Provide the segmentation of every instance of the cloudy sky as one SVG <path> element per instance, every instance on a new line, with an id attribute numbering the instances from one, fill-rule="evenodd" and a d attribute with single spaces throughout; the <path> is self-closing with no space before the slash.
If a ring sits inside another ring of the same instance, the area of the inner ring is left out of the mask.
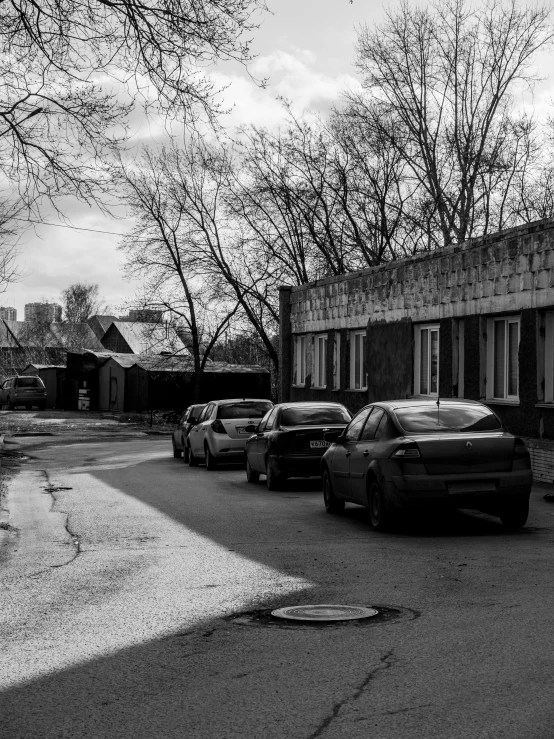
<path id="1" fill-rule="evenodd" d="M 260 125 L 276 125 L 282 116 L 282 109 L 276 97 L 283 96 L 290 100 L 298 111 L 307 108 L 326 112 L 338 98 L 342 89 L 356 84 L 357 78 L 352 64 L 357 26 L 363 23 L 373 24 L 383 18 L 383 8 L 392 5 L 359 0 L 268 0 L 273 15 L 266 15 L 254 39 L 254 52 L 259 56 L 250 68 L 255 78 L 270 78 L 266 90 L 259 89 L 246 74 L 239 69 L 222 66 L 216 71 L 216 81 L 223 84 L 232 83 L 225 98 L 234 108 L 224 123 L 230 126 L 250 122 Z M 118 236 L 100 231 L 123 233 L 128 225 L 124 220 L 107 219 L 99 212 L 69 200 L 64 207 L 73 225 L 89 231 L 41 225 L 36 227 L 36 233 L 27 233 L 21 243 L 21 266 L 24 277 L 0 297 L 0 304 L 16 307 L 21 321 L 24 303 L 43 299 L 57 300 L 63 288 L 74 281 L 98 282 L 103 297 L 116 313 L 133 294 L 136 286 L 124 280 L 122 269 L 122 256 L 117 250 Z M 145 132 L 159 138 L 160 132 L 151 126 L 141 128 L 141 139 L 146 142 Z M 551 91 L 543 86 L 540 93 L 545 105 Z M 47 215 L 48 221 L 57 222 L 54 214 Z"/>

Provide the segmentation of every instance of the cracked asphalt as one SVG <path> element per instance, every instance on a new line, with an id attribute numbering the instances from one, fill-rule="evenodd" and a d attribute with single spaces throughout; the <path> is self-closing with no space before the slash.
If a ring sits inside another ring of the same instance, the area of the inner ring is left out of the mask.
<path id="1" fill-rule="evenodd" d="M 109 439 L 22 438 L 9 447 L 29 457 L 9 486 L 10 523 L 0 555 L 2 659 L 0 665 L 0 725 L 3 739 L 184 739 L 323 739 L 394 738 L 552 739 L 554 721 L 552 651 L 554 620 L 553 557 L 554 507 L 543 501 L 544 488 L 534 490 L 528 527 L 519 532 L 506 532 L 497 519 L 468 511 L 430 521 L 414 520 L 391 534 L 373 532 L 364 509 L 349 505 L 340 518 L 325 514 L 318 480 L 290 480 L 279 493 L 246 483 L 242 469 L 230 467 L 210 473 L 172 458 L 169 438 L 119 438 L 113 433 Z M 267 626 L 241 613 L 300 603 L 340 603 L 388 608 L 389 617 L 330 627 Z"/>

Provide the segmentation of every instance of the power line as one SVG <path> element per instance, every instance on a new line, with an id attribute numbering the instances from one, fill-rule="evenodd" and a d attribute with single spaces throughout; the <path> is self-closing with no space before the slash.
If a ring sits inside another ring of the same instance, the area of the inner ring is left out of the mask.
<path id="1" fill-rule="evenodd" d="M 48 222 L 42 221 L 37 221 L 21 218 L 14 218 L 13 220 L 40 225 L 44 225 L 63 228 L 67 228 L 73 230 L 78 230 L 112 235 L 116 235 L 124 238 L 127 234 L 117 232 L 113 232 L 105 230 L 95 229 L 83 227 L 79 227 L 65 224 L 56 224 Z M 141 238 L 136 240 L 142 240 Z"/>

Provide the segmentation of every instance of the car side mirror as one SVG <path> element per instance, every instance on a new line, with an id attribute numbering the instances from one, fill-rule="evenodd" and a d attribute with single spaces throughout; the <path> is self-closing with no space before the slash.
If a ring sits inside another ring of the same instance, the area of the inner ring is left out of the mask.
<path id="1" fill-rule="evenodd" d="M 343 429 L 338 429 L 325 432 L 323 436 L 324 440 L 332 443 L 337 442 L 342 438 L 343 433 Z"/>
<path id="2" fill-rule="evenodd" d="M 248 424 L 245 428 L 245 432 L 250 433 L 255 433 L 259 427 L 259 425 L 252 424 Z"/>

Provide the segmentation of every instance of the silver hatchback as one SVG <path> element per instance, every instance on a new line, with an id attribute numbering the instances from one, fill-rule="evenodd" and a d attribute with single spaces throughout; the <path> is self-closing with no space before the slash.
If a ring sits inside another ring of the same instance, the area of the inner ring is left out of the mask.
<path id="1" fill-rule="evenodd" d="M 271 401 L 264 399 L 253 399 L 243 398 L 213 401 L 207 404 L 193 429 L 189 433 L 187 438 L 189 466 L 195 466 L 201 461 L 205 461 L 207 469 L 212 470 L 216 468 L 218 463 L 225 460 L 234 461 L 242 461 L 244 457 L 244 450 L 246 442 L 250 435 L 246 428 L 249 424 L 256 423 L 274 406 Z"/>

